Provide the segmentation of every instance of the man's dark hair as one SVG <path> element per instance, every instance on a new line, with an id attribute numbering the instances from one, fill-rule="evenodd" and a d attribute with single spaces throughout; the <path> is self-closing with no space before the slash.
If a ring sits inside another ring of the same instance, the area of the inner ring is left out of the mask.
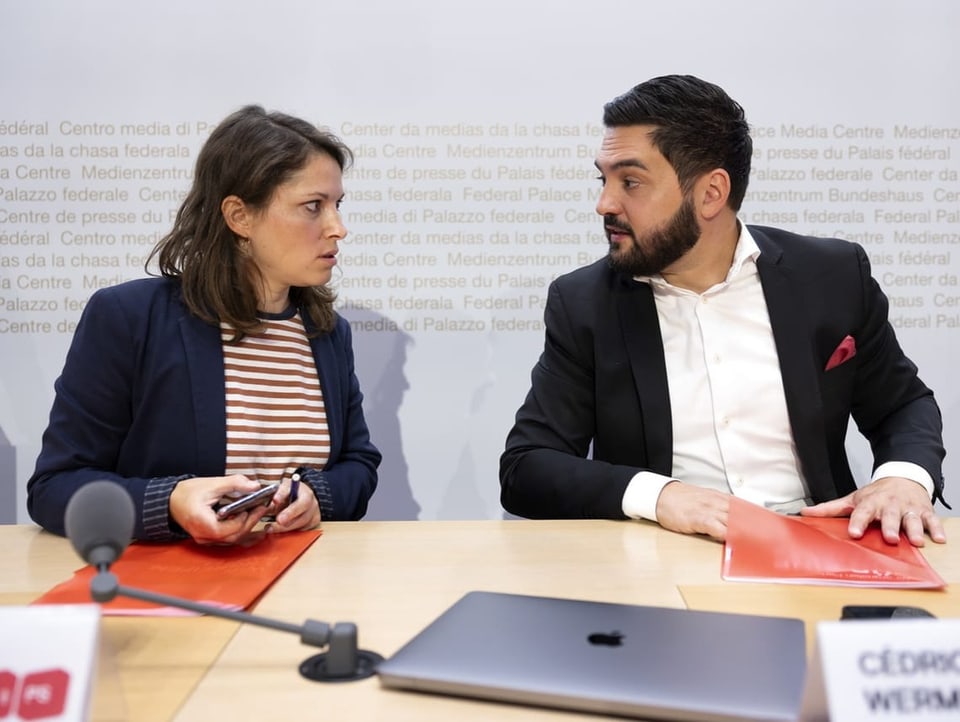
<path id="1" fill-rule="evenodd" d="M 716 168 L 723 168 L 730 175 L 731 187 L 728 204 L 735 211 L 740 208 L 748 185 L 752 152 L 752 143 L 743 108 L 718 86 L 690 75 L 670 75 L 654 78 L 638 85 L 604 105 L 603 124 L 608 127 L 643 125 L 655 126 L 650 139 L 674 169 L 685 193 L 699 176 Z"/>

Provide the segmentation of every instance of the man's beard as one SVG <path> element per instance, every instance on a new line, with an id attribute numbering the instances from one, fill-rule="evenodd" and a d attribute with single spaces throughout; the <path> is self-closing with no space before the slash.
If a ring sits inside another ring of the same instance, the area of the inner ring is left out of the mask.
<path id="1" fill-rule="evenodd" d="M 633 244 L 627 246 L 617 246 L 611 243 L 607 261 L 613 270 L 631 276 L 652 276 L 658 274 L 679 259 L 697 243 L 701 232 L 696 218 L 692 199 L 685 197 L 679 209 L 664 225 L 649 232 L 639 239 L 630 227 L 618 221 L 616 216 L 609 214 L 604 216 L 605 229 L 609 241 L 610 227 L 630 235 Z"/>

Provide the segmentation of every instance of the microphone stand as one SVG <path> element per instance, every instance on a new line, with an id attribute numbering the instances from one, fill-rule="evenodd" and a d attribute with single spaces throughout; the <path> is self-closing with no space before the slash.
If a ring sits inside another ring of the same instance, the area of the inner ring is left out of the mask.
<path id="1" fill-rule="evenodd" d="M 319 647 L 327 646 L 327 651 L 304 660 L 299 667 L 300 675 L 315 681 L 334 682 L 364 679 L 374 675 L 383 657 L 375 652 L 358 649 L 357 625 L 347 622 L 339 622 L 332 626 L 326 623 L 309 619 L 302 625 L 293 624 L 158 593 L 137 588 L 120 585 L 117 576 L 107 569 L 105 564 L 96 564 L 97 572 L 91 581 L 90 588 L 92 598 L 98 602 L 106 602 L 120 596 L 191 611 L 299 635 L 303 644 Z"/>

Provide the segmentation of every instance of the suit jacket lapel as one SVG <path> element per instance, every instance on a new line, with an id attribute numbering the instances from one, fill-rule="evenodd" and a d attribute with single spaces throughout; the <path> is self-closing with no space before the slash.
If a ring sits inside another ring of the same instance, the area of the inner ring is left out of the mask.
<path id="1" fill-rule="evenodd" d="M 331 449 L 329 458 L 336 458 L 340 452 L 340 444 L 344 437 L 342 422 L 343 417 L 341 411 L 344 401 L 341 397 L 341 388 L 340 369 L 333 346 L 331 334 L 322 334 L 311 339 L 311 345 L 316 365 L 323 398 Z M 305 318 L 305 324 L 309 333 L 312 329 Z"/>
<path id="2" fill-rule="evenodd" d="M 814 499 L 832 498 L 836 494 L 830 471 L 817 366 L 811 341 L 812 331 L 802 305 L 797 300 L 802 297 L 797 286 L 803 282 L 791 274 L 788 261 L 784 260 L 782 248 L 769 240 L 761 231 L 751 228 L 751 233 L 761 251 L 757 265 L 779 360 L 788 414 L 806 482 Z"/>
<path id="3" fill-rule="evenodd" d="M 185 315 L 179 320 L 194 405 L 194 421 L 197 439 L 197 469 L 199 474 L 220 475 L 224 473 L 226 457 L 225 384 L 223 354 L 219 329 L 189 315 Z"/>
<path id="4" fill-rule="evenodd" d="M 646 452 L 646 466 L 652 470 L 665 475 L 672 474 L 672 420 L 662 339 L 652 290 L 648 284 L 625 279 L 618 289 L 617 302 L 624 344 L 629 358 L 639 401 Z"/>

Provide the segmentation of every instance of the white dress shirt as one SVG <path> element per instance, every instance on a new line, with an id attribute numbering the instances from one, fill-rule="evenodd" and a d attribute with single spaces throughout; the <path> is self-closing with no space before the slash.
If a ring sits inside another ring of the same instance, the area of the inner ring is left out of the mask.
<path id="1" fill-rule="evenodd" d="M 760 251 L 745 225 L 740 223 L 741 231 L 733 261 L 725 280 L 700 293 L 673 286 L 659 276 L 636 278 L 652 287 L 663 340 L 673 431 L 673 477 L 645 471 L 636 474 L 625 491 L 621 507 L 628 517 L 656 520 L 656 503 L 664 485 L 676 480 L 725 492 L 781 512 L 792 513 L 812 503 L 797 454 L 787 411 L 779 361 L 756 264 Z M 932 495 L 933 481 L 923 468 L 908 462 L 891 462 L 880 465 L 872 477 L 903 476 L 921 483 Z"/>

